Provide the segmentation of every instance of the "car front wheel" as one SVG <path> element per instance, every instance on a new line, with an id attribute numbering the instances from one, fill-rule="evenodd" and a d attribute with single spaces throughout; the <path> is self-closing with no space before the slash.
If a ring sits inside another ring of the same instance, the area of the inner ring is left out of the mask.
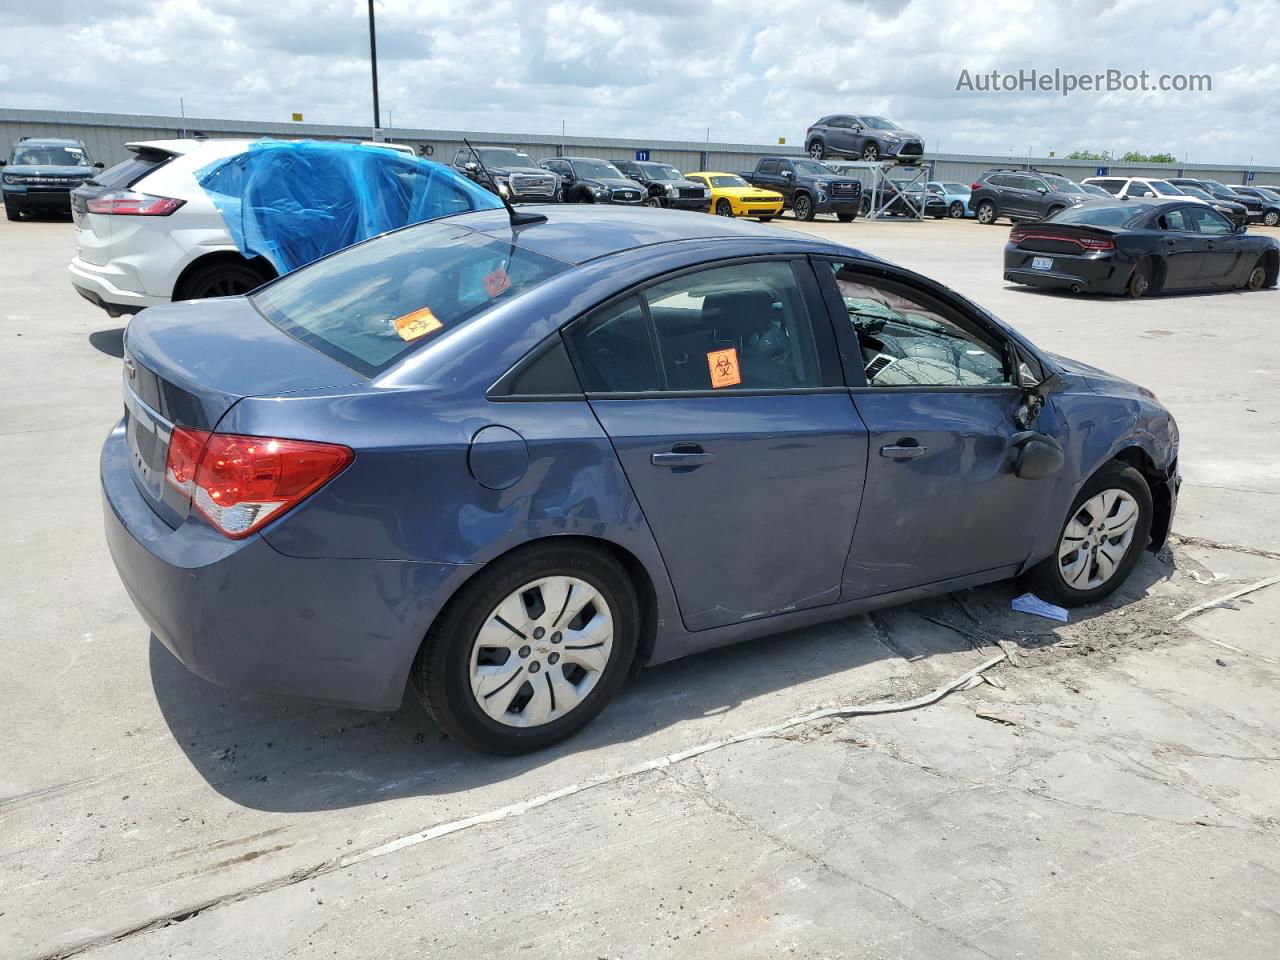
<path id="1" fill-rule="evenodd" d="M 807 194 L 798 194 L 793 201 L 793 214 L 796 219 L 802 221 L 812 221 L 815 216 L 813 205 L 811 200 Z"/>
<path id="2" fill-rule="evenodd" d="M 952 218 L 963 218 L 965 214 L 964 205 L 959 201 L 953 201 L 948 208 L 948 215 Z"/>
<path id="3" fill-rule="evenodd" d="M 717 216 L 732 218 L 734 215 L 731 202 L 722 198 L 716 202 L 715 212 Z"/>
<path id="4" fill-rule="evenodd" d="M 976 211 L 977 220 L 982 224 L 990 225 L 995 223 L 998 215 L 995 205 L 991 200 L 985 200 L 980 202 Z"/>
<path id="5" fill-rule="evenodd" d="M 531 546 L 494 563 L 462 588 L 429 630 L 411 671 L 412 684 L 430 714 L 448 735 L 475 749 L 496 754 L 518 754 L 546 747 L 577 732 L 601 711 L 623 681 L 635 655 L 639 633 L 639 607 L 631 583 L 622 567 L 606 552 L 588 547 L 548 542 Z"/>
<path id="6" fill-rule="evenodd" d="M 1034 592 L 1044 599 L 1068 608 L 1096 603 L 1116 590 L 1129 575 L 1149 542 L 1152 519 L 1152 498 L 1148 484 L 1139 470 L 1114 460 L 1095 474 L 1083 487 L 1072 505 L 1053 554 L 1032 569 L 1027 579 Z"/>
<path id="7" fill-rule="evenodd" d="M 880 155 L 877 143 L 872 142 L 865 145 L 862 152 L 862 160 L 872 162 L 878 161 Z"/>
<path id="8" fill-rule="evenodd" d="M 645 205 L 652 208 L 662 207 L 661 200 L 657 197 L 652 196 L 645 199 Z"/>
<path id="9" fill-rule="evenodd" d="M 810 145 L 808 150 L 809 156 L 815 160 L 822 161 L 825 157 L 826 153 L 824 143 L 819 140 L 815 140 Z"/>

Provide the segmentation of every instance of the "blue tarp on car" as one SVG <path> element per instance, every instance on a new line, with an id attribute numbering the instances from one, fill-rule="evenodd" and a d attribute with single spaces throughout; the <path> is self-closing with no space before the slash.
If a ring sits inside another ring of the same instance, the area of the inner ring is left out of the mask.
<path id="1" fill-rule="evenodd" d="M 245 152 L 219 160 L 199 170 L 195 176 L 221 214 L 240 252 L 248 258 L 264 256 L 281 275 L 357 242 L 406 225 L 468 211 L 501 207 L 499 198 L 446 166 L 388 149 L 341 142 L 264 140 L 253 143 Z"/>

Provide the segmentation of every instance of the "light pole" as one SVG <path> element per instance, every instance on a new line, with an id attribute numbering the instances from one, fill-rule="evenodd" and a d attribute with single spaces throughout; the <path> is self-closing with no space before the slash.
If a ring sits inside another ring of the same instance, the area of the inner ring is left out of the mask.
<path id="1" fill-rule="evenodd" d="M 381 126 L 378 87 L 377 64 L 374 0 L 368 0 L 369 30 L 372 76 L 373 113 L 374 119 L 373 129 L 376 137 Z"/>

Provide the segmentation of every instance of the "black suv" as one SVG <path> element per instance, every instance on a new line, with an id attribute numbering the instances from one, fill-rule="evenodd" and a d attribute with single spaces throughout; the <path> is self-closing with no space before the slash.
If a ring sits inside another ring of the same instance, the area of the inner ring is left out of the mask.
<path id="1" fill-rule="evenodd" d="M 806 152 L 817 161 L 830 157 L 842 157 L 872 161 L 892 159 L 904 164 L 920 163 L 923 153 L 923 142 L 919 134 L 904 129 L 892 121 L 882 117 L 871 115 L 831 115 L 821 119 L 808 128 L 805 139 Z"/>
<path id="2" fill-rule="evenodd" d="M 543 167 L 559 175 L 563 185 L 562 190 L 564 202 L 577 203 L 611 203 L 641 206 L 648 192 L 641 184 L 624 176 L 612 163 L 598 158 L 568 157 L 548 158 L 541 163 Z"/>
<path id="3" fill-rule="evenodd" d="M 555 174 L 542 167 L 528 154 L 516 148 L 492 146 L 478 146 L 473 149 L 464 147 L 458 150 L 451 165 L 453 169 L 489 190 L 498 193 L 513 202 L 559 202 L 560 180 Z M 485 175 L 485 170 L 492 177 L 498 188 Z"/>
<path id="4" fill-rule="evenodd" d="M 1242 196 L 1242 200 L 1246 197 L 1257 199 L 1262 203 L 1262 209 L 1261 222 L 1267 226 L 1274 227 L 1280 224 L 1280 194 L 1265 187 L 1258 188 L 1242 186 L 1234 188 L 1234 192 Z"/>
<path id="5" fill-rule="evenodd" d="M 1021 170 L 1002 168 L 988 171 L 972 184 L 969 206 L 981 224 L 994 224 L 999 217 L 1006 217 L 1011 221 L 1040 220 L 1060 210 L 1092 199 L 1079 185 L 1060 175 L 1032 170 Z"/>
<path id="6" fill-rule="evenodd" d="M 0 162 L 4 169 L 0 175 L 5 210 L 8 220 L 18 220 L 23 213 L 45 212 L 71 213 L 70 192 L 104 166 L 101 162 L 92 162 L 87 149 L 81 141 L 72 139 L 23 137 L 14 145 L 7 162 Z"/>
<path id="7" fill-rule="evenodd" d="M 1197 187 L 1208 193 L 1216 200 L 1243 204 L 1246 208 L 1248 222 L 1258 222 L 1264 219 L 1264 204 L 1258 197 L 1242 194 L 1216 180 L 1203 178 L 1181 178 L 1168 178 L 1168 182 L 1180 187 L 1185 186 Z"/>
<path id="8" fill-rule="evenodd" d="M 674 167 L 657 162 L 635 161 L 615 161 L 613 165 L 627 177 L 641 184 L 647 190 L 646 205 L 653 207 L 665 207 L 705 212 L 710 210 L 710 191 L 702 185 L 687 179 Z"/>

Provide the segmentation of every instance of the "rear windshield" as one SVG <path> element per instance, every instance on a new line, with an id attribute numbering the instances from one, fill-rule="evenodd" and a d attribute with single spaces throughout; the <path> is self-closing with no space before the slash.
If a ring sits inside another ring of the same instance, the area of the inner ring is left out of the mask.
<path id="1" fill-rule="evenodd" d="M 1115 227 L 1128 225 L 1143 216 L 1151 208 L 1133 204 L 1122 205 L 1098 203 L 1087 203 L 1079 206 L 1067 208 L 1047 218 L 1048 222 Z"/>
<path id="2" fill-rule="evenodd" d="M 568 264 L 444 221 L 417 225 L 351 247 L 279 279 L 250 298 L 265 318 L 288 334 L 366 376 L 377 375 L 412 350 L 488 310 L 492 305 L 570 268 Z"/>
<path id="3" fill-rule="evenodd" d="M 132 155 L 127 159 L 97 174 L 88 182 L 112 189 L 120 189 L 129 187 L 170 159 L 168 155 L 157 153 Z"/>

